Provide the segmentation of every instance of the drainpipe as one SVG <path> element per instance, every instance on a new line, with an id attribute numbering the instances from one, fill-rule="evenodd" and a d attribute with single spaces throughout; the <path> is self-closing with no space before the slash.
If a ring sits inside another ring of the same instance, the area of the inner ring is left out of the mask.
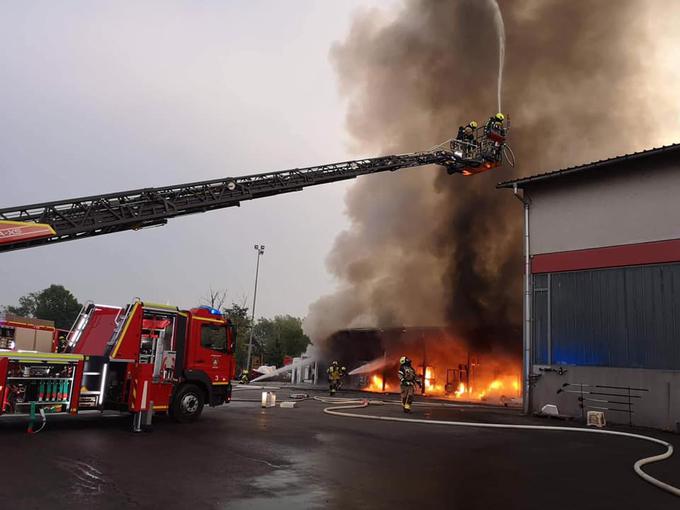
<path id="1" fill-rule="evenodd" d="M 523 383 L 522 387 L 523 407 L 524 414 L 529 414 L 531 411 L 530 398 L 531 400 L 530 384 L 531 364 L 531 281 L 529 241 L 529 200 L 525 193 L 520 194 L 518 188 L 517 184 L 513 184 L 513 194 L 523 203 L 524 211 L 524 259 L 525 263 L 524 272 L 523 342 Z"/>

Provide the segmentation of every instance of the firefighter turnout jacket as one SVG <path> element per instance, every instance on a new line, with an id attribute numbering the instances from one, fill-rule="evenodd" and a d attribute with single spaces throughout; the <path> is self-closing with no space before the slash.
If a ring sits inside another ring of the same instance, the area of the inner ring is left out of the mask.
<path id="1" fill-rule="evenodd" d="M 329 380 L 334 381 L 341 379 L 345 372 L 345 367 L 333 366 L 332 366 L 327 369 L 327 372 Z"/>
<path id="2" fill-rule="evenodd" d="M 416 373 L 414 369 L 410 366 L 406 365 L 402 365 L 399 369 L 398 374 L 401 386 L 413 386 L 417 384 L 420 385 L 420 382 Z"/>

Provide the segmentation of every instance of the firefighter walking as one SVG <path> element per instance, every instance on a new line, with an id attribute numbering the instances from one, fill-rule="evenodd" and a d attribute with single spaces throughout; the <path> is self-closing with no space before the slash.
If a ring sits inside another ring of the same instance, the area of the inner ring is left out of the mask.
<path id="1" fill-rule="evenodd" d="M 342 384 L 342 378 L 345 374 L 347 368 L 339 365 L 338 361 L 333 361 L 331 365 L 327 370 L 327 372 L 329 383 L 329 391 L 331 396 L 333 396 Z"/>
<path id="2" fill-rule="evenodd" d="M 248 384 L 249 382 L 249 375 L 247 370 L 245 369 L 244 368 L 239 378 L 240 384 Z"/>
<path id="3" fill-rule="evenodd" d="M 400 358 L 400 366 L 398 374 L 399 376 L 401 392 L 401 399 L 404 412 L 410 413 L 415 391 L 416 384 L 422 388 L 422 383 L 411 365 L 411 360 L 405 356 Z"/>

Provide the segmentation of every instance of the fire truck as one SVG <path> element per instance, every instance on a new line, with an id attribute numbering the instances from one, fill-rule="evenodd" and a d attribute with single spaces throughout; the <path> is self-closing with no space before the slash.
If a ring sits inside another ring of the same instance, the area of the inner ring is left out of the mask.
<path id="1" fill-rule="evenodd" d="M 197 420 L 205 405 L 217 406 L 229 401 L 235 368 L 233 350 L 235 333 L 231 323 L 216 310 L 203 307 L 186 311 L 137 300 L 125 307 L 112 307 L 90 303 L 84 308 L 69 335 L 64 352 L 42 353 L 0 349 L 0 414 L 29 415 L 52 413 L 75 414 L 87 410 L 119 410 L 133 413 L 134 431 L 150 424 L 153 412 L 166 412 L 179 422 Z M 497 133 L 479 128 L 471 140 L 450 139 L 425 151 L 360 159 L 310 167 L 201 181 L 170 186 L 138 189 L 0 209 L 0 252 L 30 248 L 119 232 L 162 226 L 171 218 L 237 206 L 243 201 L 299 191 L 306 187 L 352 179 L 358 176 L 432 165 L 443 166 L 449 174 L 475 175 L 515 160 L 506 143 L 507 128 Z"/>
<path id="2" fill-rule="evenodd" d="M 0 415 L 42 416 L 44 421 L 46 413 L 75 415 L 82 411 L 127 411 L 133 414 L 133 430 L 140 431 L 145 426 L 149 426 L 154 412 L 168 413 L 177 422 L 192 422 L 200 416 L 205 405 L 215 407 L 231 400 L 231 380 L 235 375 L 234 347 L 235 333 L 233 325 L 217 309 L 202 307 L 184 310 L 175 307 L 136 300 L 125 307 L 119 307 L 89 303 L 84 306 L 68 337 L 65 352 L 53 353 L 0 350 Z"/>

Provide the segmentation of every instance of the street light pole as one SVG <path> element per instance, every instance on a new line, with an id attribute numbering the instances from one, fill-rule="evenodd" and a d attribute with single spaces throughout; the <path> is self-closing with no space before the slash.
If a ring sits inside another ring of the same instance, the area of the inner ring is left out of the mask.
<path id="1" fill-rule="evenodd" d="M 249 373 L 251 368 L 251 361 L 252 347 L 253 337 L 255 322 L 255 311 L 258 281 L 260 256 L 263 255 L 265 247 L 264 245 L 254 245 L 254 248 L 257 252 L 257 259 L 256 268 L 255 283 L 252 308 L 251 325 L 248 348 L 247 363 L 246 371 Z"/>

